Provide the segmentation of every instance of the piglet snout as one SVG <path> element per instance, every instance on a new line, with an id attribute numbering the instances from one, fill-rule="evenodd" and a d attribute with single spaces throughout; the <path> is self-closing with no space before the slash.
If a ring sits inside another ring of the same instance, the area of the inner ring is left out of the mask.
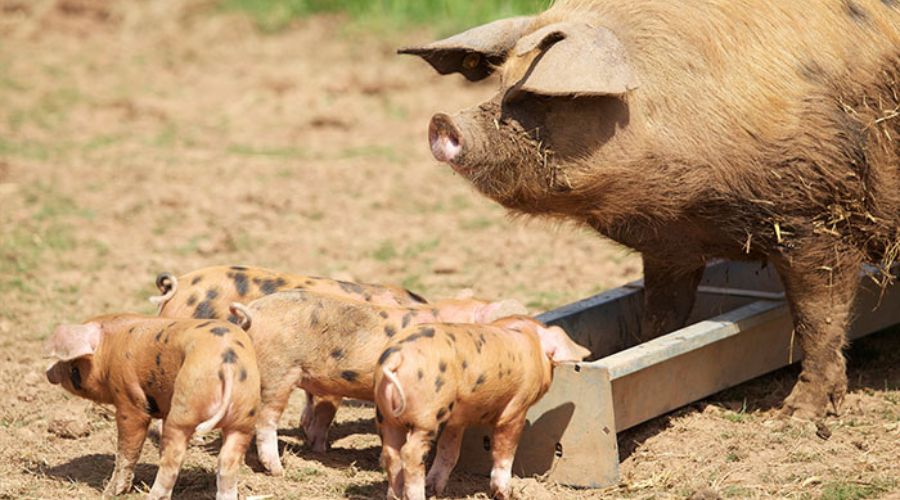
<path id="1" fill-rule="evenodd" d="M 60 384 L 61 380 L 58 367 L 58 363 L 54 363 L 47 368 L 46 373 L 47 378 L 50 383 L 55 385 Z"/>
<path id="2" fill-rule="evenodd" d="M 442 113 L 434 115 L 429 126 L 429 141 L 433 155 L 438 161 L 452 163 L 459 155 L 463 148 L 462 134 L 459 129 L 454 123 L 451 117 Z"/>

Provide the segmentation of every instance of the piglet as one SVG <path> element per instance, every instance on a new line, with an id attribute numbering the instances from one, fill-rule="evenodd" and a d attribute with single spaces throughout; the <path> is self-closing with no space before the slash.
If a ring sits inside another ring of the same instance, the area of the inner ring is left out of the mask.
<path id="1" fill-rule="evenodd" d="M 217 499 L 237 499 L 237 472 L 254 431 L 260 387 L 255 351 L 250 338 L 242 328 L 228 322 L 211 320 L 175 320 L 131 314 L 115 314 L 93 318 L 82 324 L 58 326 L 45 344 L 45 354 L 55 360 L 46 373 L 49 381 L 76 395 L 96 402 L 115 405 L 118 440 L 115 470 L 105 490 L 104 495 L 121 495 L 131 488 L 135 465 L 141 452 L 151 418 L 163 418 L 159 471 L 147 498 L 170 499 L 191 435 L 220 428 L 223 433 L 217 476 Z M 243 327 L 249 327 L 249 317 L 242 319 Z"/>
<path id="2" fill-rule="evenodd" d="M 235 301 L 247 303 L 260 297 L 284 290 L 299 289 L 342 296 L 379 305 L 418 305 L 426 303 L 426 299 L 399 286 L 356 283 L 320 277 L 283 273 L 259 267 L 234 265 L 236 266 L 213 266 L 199 269 L 177 277 L 170 273 L 160 273 L 155 280 L 161 295 L 149 298 L 158 305 L 160 316 L 175 318 L 218 319 L 229 319 L 228 306 Z"/>
<path id="3" fill-rule="evenodd" d="M 467 426 L 477 424 L 493 427 L 491 489 L 496 498 L 509 498 L 511 469 L 520 434 L 525 424 L 527 410 L 545 394 L 551 384 L 554 365 L 563 362 L 578 362 L 590 355 L 590 351 L 572 341 L 562 329 L 556 326 L 548 327 L 528 316 L 514 316 L 486 325 L 444 324 L 424 324 L 408 328 L 395 336 L 379 357 L 375 378 L 375 398 L 383 441 L 382 462 L 388 475 L 390 497 L 425 500 L 426 486 L 440 496 L 458 459 L 462 435 Z M 426 478 L 424 460 L 442 425 L 435 461 Z"/>
<path id="4" fill-rule="evenodd" d="M 405 327 L 425 322 L 443 322 L 488 323 L 500 317 L 524 312 L 524 306 L 513 300 L 490 302 L 474 299 L 449 299 L 426 306 L 379 306 L 342 297 L 301 291 L 285 291 L 266 296 L 249 304 L 249 314 L 255 319 L 249 333 L 257 350 L 261 372 L 262 398 L 260 415 L 257 425 L 257 447 L 261 463 L 273 476 L 283 473 L 277 446 L 277 424 L 293 389 L 299 386 L 308 393 L 307 405 L 301 421 L 308 441 L 314 451 L 325 451 L 327 444 L 327 431 L 342 397 L 348 397 L 371 401 L 373 397 L 374 370 L 379 356 L 391 339 Z"/>

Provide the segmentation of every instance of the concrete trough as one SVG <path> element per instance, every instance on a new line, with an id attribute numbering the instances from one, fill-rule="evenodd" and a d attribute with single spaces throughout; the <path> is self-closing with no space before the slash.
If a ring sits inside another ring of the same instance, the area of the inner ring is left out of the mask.
<path id="1" fill-rule="evenodd" d="M 559 366 L 549 392 L 530 411 L 514 464 L 514 474 L 524 477 L 542 475 L 564 484 L 581 487 L 606 487 L 619 481 L 617 433 L 712 394 L 801 360 L 803 355 L 796 342 L 792 342 L 792 320 L 775 270 L 756 263 L 718 262 L 707 267 L 688 326 L 645 343 L 638 343 L 643 288 L 640 280 L 540 315 L 542 321 L 564 327 L 576 341 L 591 349 L 595 361 Z M 878 306 L 880 290 L 864 272 L 860 277 L 862 286 L 850 335 L 851 340 L 900 323 L 900 284 L 887 289 Z M 458 469 L 485 474 L 490 470 L 490 433 L 484 428 L 469 428 L 466 433 Z"/>

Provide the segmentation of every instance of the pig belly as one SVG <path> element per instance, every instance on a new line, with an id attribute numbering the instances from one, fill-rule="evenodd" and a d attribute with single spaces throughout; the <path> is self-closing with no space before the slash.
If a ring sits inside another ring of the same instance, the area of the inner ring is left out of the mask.
<path id="1" fill-rule="evenodd" d="M 351 375 L 349 369 L 342 372 L 324 375 L 303 374 L 298 384 L 300 388 L 316 396 L 338 396 L 369 401 L 374 401 L 374 380 L 372 374 Z"/>

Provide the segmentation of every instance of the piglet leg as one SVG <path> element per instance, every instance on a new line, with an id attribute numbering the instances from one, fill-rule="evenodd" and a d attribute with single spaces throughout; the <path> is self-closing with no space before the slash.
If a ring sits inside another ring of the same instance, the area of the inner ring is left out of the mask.
<path id="1" fill-rule="evenodd" d="M 382 424 L 381 429 L 382 444 L 381 463 L 387 473 L 389 486 L 387 496 L 388 499 L 397 499 L 401 498 L 403 483 L 401 450 L 404 444 L 406 437 L 406 430 L 396 425 L 386 424 Z"/>
<path id="2" fill-rule="evenodd" d="M 300 424 L 305 433 L 308 433 L 311 428 L 314 418 L 315 398 L 310 391 L 305 391 L 306 395 L 306 402 L 302 411 Z"/>
<path id="3" fill-rule="evenodd" d="M 308 443 L 312 450 L 316 452 L 326 452 L 328 445 L 328 431 L 342 399 L 341 397 L 327 396 L 316 396 L 314 404 L 313 415 L 310 426 L 304 428 Z"/>
<path id="4" fill-rule="evenodd" d="M 114 472 L 104 491 L 104 496 L 115 495 L 120 495 L 127 492 L 131 487 L 134 474 L 134 468 L 140 456 L 150 422 L 150 417 L 140 410 L 129 411 L 123 408 L 116 412 L 116 419 L 118 435 L 117 452 Z"/>
<path id="5" fill-rule="evenodd" d="M 233 430 L 229 430 L 223 433 L 223 444 L 219 456 L 219 462 L 217 476 L 217 491 L 216 500 L 238 500 L 237 483 L 238 472 L 251 439 L 252 433 Z"/>
<path id="6" fill-rule="evenodd" d="M 421 429 L 416 429 L 409 432 L 407 439 L 401 450 L 404 496 L 404 500 L 425 500 L 425 460 L 430 448 L 430 440 L 427 434 L 427 430 Z"/>
<path id="7" fill-rule="evenodd" d="M 165 422 L 161 444 L 161 455 L 157 475 L 153 485 L 148 495 L 148 499 L 153 500 L 170 499 L 180 470 L 192 432 L 190 429 L 172 424 L 170 419 Z"/>
<path id="8" fill-rule="evenodd" d="M 434 462 L 426 477 L 426 490 L 438 496 L 442 495 L 448 481 L 450 474 L 455 466 L 459 456 L 461 443 L 464 432 L 464 427 L 447 425 L 441 434 L 438 443 L 438 447 Z"/>
<path id="9" fill-rule="evenodd" d="M 286 373 L 275 378 L 275 382 L 267 384 L 262 387 L 260 412 L 256 424 L 256 445 L 260 462 L 269 473 L 274 476 L 279 476 L 283 474 L 283 467 L 279 456 L 277 432 L 278 423 L 286 405 L 300 375 L 300 368 L 295 368 Z"/>
<path id="10" fill-rule="evenodd" d="M 493 431 L 491 445 L 493 467 L 491 473 L 491 488 L 494 498 L 501 500 L 510 498 L 511 488 L 510 490 L 511 471 L 519 439 L 525 423 L 525 416 L 524 411 L 520 416 L 516 416 L 509 422 L 496 426 Z"/>

